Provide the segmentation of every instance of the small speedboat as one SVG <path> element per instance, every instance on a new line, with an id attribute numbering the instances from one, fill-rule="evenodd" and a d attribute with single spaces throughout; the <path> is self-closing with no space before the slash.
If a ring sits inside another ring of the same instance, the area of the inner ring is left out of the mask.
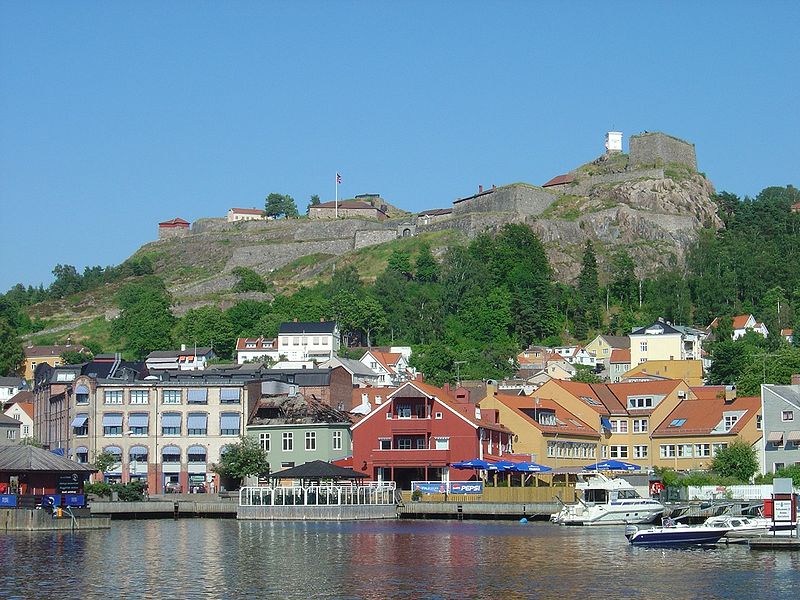
<path id="1" fill-rule="evenodd" d="M 772 524 L 768 519 L 760 518 L 752 518 L 737 516 L 723 515 L 708 518 L 702 526 L 722 529 L 726 529 L 727 532 L 724 537 L 729 540 L 742 540 L 748 538 L 764 535 L 770 531 Z"/>
<path id="2" fill-rule="evenodd" d="M 625 529 L 625 536 L 633 546 L 674 546 L 707 545 L 715 544 L 730 531 L 721 527 L 691 526 L 674 522 L 665 518 L 663 526 L 640 530 L 636 525 L 628 525 Z"/>

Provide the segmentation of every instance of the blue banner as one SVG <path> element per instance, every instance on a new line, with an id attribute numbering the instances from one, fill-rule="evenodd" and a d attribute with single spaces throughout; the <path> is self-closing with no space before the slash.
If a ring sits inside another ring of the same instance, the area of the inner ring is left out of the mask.
<path id="1" fill-rule="evenodd" d="M 83 507 L 85 504 L 85 496 L 77 494 L 68 494 L 64 496 L 64 505 L 72 507 Z"/>
<path id="2" fill-rule="evenodd" d="M 4 507 L 8 508 L 17 506 L 17 496 L 12 494 L 0 494 L 0 507 Z"/>
<path id="3" fill-rule="evenodd" d="M 469 481 L 465 482 L 450 482 L 450 493 L 455 494 L 482 494 L 483 488 L 483 482 L 479 481 Z"/>
<path id="4" fill-rule="evenodd" d="M 424 494 L 444 494 L 447 490 L 447 484 L 444 482 L 413 482 L 413 491 L 419 491 Z"/>

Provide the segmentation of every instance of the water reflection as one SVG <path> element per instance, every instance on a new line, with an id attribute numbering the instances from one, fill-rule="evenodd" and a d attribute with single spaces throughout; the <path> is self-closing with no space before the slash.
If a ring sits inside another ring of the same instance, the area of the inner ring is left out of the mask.
<path id="1" fill-rule="evenodd" d="M 635 548 L 628 546 L 620 528 L 561 528 L 547 524 L 484 522 L 405 521 L 345 523 L 278 523 L 188 519 L 116 522 L 110 531 L 67 533 L 17 533 L 0 536 L 0 598 L 108 597 L 135 598 L 385 598 L 390 597 L 451 598 L 455 597 L 550 598 L 610 597 L 619 598 L 788 598 L 800 581 L 798 552 L 756 552 L 737 546 L 687 550 Z"/>

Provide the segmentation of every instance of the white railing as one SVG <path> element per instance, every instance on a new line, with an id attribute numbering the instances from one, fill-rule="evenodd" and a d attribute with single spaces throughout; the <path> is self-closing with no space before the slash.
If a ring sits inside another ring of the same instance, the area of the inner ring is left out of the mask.
<path id="1" fill-rule="evenodd" d="M 394 482 L 371 482 L 364 485 L 323 485 L 282 487 L 284 486 L 250 486 L 241 488 L 239 494 L 239 506 L 314 506 L 337 505 L 392 505 L 396 503 Z"/>
<path id="2" fill-rule="evenodd" d="M 728 498 L 738 500 L 762 500 L 772 497 L 773 487 L 770 483 L 766 485 L 743 485 L 721 486 L 687 486 L 687 494 L 689 500 L 716 500 Z M 800 493 L 800 489 L 794 488 L 795 493 Z"/>

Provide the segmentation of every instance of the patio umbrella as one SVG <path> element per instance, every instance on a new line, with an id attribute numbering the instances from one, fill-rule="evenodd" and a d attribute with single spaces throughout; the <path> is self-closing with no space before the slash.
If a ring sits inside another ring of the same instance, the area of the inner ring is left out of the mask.
<path id="1" fill-rule="evenodd" d="M 492 464 L 486 461 L 477 458 L 471 460 L 454 463 L 451 464 L 451 467 L 455 469 L 473 469 L 484 470 L 489 469 Z"/>
<path id="2" fill-rule="evenodd" d="M 553 470 L 549 467 L 544 466 L 533 462 L 521 462 L 519 463 L 515 463 L 511 470 L 517 472 L 528 473 L 532 473 L 547 472 Z"/>
<path id="3" fill-rule="evenodd" d="M 498 462 L 490 463 L 488 469 L 494 471 L 503 472 L 508 471 L 512 471 L 515 463 L 508 461 L 496 461 Z"/>
<path id="4" fill-rule="evenodd" d="M 614 460 L 607 460 L 584 467 L 584 470 L 599 471 L 637 471 L 642 470 L 640 466 L 622 461 Z"/>

